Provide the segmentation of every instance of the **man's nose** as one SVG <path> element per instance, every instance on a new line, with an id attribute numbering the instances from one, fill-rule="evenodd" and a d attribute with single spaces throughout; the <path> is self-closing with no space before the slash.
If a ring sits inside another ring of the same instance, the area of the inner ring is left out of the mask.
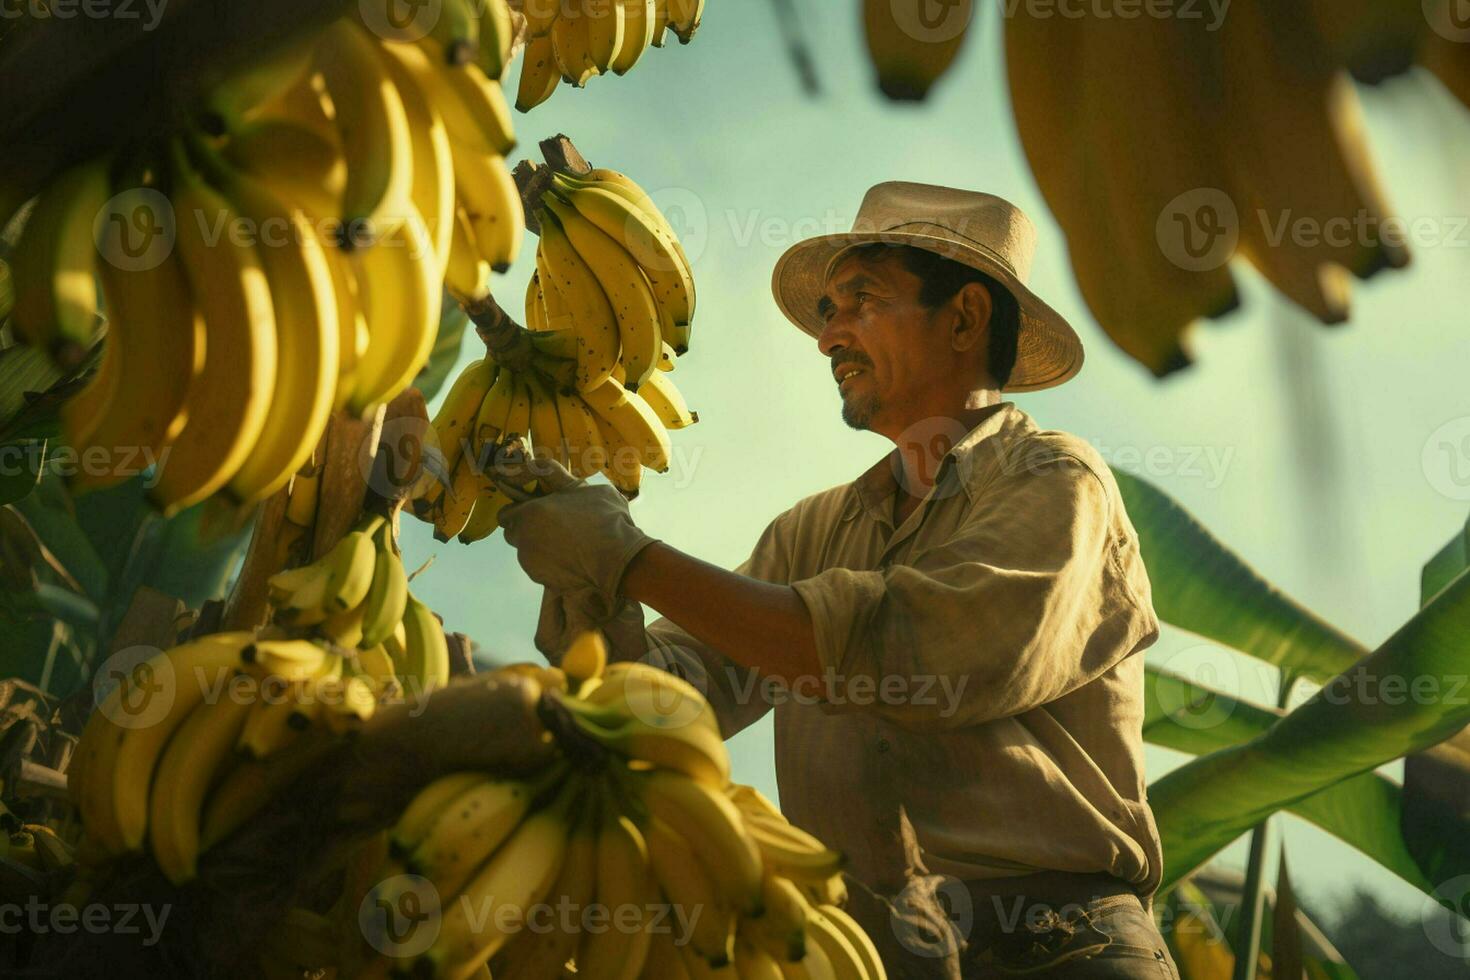
<path id="1" fill-rule="evenodd" d="M 850 331 L 846 325 L 844 315 L 840 311 L 825 322 L 824 326 L 817 338 L 819 350 L 824 356 L 830 357 L 836 352 L 847 348 L 850 344 Z"/>

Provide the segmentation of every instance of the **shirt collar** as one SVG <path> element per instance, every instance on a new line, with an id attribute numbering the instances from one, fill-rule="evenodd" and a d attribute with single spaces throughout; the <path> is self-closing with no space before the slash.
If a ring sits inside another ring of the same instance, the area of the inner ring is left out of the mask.
<path id="1" fill-rule="evenodd" d="M 1003 401 L 989 407 L 987 412 L 948 452 L 941 462 L 937 480 L 957 479 L 971 502 L 985 475 L 1002 460 L 1005 451 L 1016 435 L 1037 428 L 1029 416 L 1013 402 Z M 898 474 L 902 471 L 896 447 L 851 483 L 852 491 L 842 516 L 843 521 L 851 519 L 861 512 L 882 523 L 892 523 L 892 498 L 899 485 Z"/>

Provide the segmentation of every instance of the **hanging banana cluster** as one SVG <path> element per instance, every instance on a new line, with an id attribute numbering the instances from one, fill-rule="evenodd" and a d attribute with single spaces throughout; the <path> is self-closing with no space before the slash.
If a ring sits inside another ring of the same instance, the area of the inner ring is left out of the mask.
<path id="1" fill-rule="evenodd" d="M 561 737 L 568 754 L 528 777 L 506 778 L 464 771 L 439 778 L 420 791 L 388 834 L 387 858 L 348 903 L 352 930 L 363 899 L 375 907 L 438 909 L 416 924 L 434 937 L 427 947 L 397 930 L 388 938 L 407 951 L 401 958 L 359 935 L 335 960 L 312 959 L 303 943 L 288 960 L 297 968 L 338 968 L 340 976 L 556 977 L 568 966 L 586 980 L 646 977 L 698 980 L 716 977 L 881 980 L 886 975 L 870 940 L 842 909 L 841 856 L 790 824 L 756 791 L 729 783 L 729 760 L 711 709 L 698 691 L 677 677 L 640 663 L 606 665 L 601 639 L 589 634 L 576 642 L 557 669 L 520 664 L 504 670 L 543 684 L 572 720 Z M 591 908 L 639 917 L 614 928 L 583 925 Z M 534 908 L 554 910 L 550 920 L 526 915 Z"/>
<path id="2" fill-rule="evenodd" d="M 439 452 L 413 512 L 434 524 L 439 540 L 477 541 L 495 532 L 499 510 L 510 501 L 486 474 L 498 447 L 519 438 L 558 461 L 579 478 L 601 472 L 628 497 L 638 494 L 644 468 L 666 471 L 672 449 L 667 432 L 694 424 L 698 419 L 669 377 L 676 356 L 687 351 L 696 298 L 690 265 L 671 226 L 645 192 L 624 174 L 596 169 L 583 179 L 558 172 L 537 213 L 541 237 L 525 304 L 531 354 L 522 366 L 490 356 L 469 365 L 451 387 L 433 421 Z"/>
<path id="3" fill-rule="evenodd" d="M 340 735 L 357 727 L 372 715 L 385 686 L 358 658 L 326 645 L 271 629 L 212 634 L 167 650 L 139 664 L 91 715 L 81 737 L 68 777 L 68 790 L 82 818 L 85 847 L 107 859 L 147 850 L 170 881 L 181 884 L 196 876 L 198 855 L 239 829 L 316 756 L 301 750 L 302 736 L 315 728 Z"/>
<path id="4" fill-rule="evenodd" d="M 974 13 L 974 0 L 953 0 L 931 9 L 929 0 L 862 0 L 865 39 L 880 91 L 892 101 L 919 101 L 927 98 L 932 87 L 952 66 L 971 30 Z"/>
<path id="5" fill-rule="evenodd" d="M 516 106 L 523 113 L 548 100 L 561 80 L 581 88 L 593 76 L 611 72 L 621 76 L 634 66 L 650 46 L 663 47 L 669 30 L 684 44 L 690 43 L 700 24 L 706 0 L 513 0 L 525 17 L 528 35 Z"/>
<path id="6" fill-rule="evenodd" d="M 373 515 L 342 539 L 316 563 L 277 573 L 268 582 L 278 621 L 294 631 L 304 630 L 321 642 L 351 651 L 350 658 L 378 695 L 420 696 L 448 683 L 450 671 L 448 650 L 442 626 L 432 610 L 412 595 L 390 520 Z"/>
<path id="7" fill-rule="evenodd" d="M 220 493 L 245 506 L 279 491 L 306 460 L 335 408 L 363 414 L 404 390 L 425 363 L 436 336 L 444 280 L 451 267 L 474 269 L 476 292 L 487 292 L 489 271 L 506 269 L 519 251 L 525 219 L 503 156 L 515 145 L 510 115 L 498 78 L 511 51 L 511 13 L 503 0 L 477 0 L 475 59 L 461 39 L 446 47 L 442 30 L 414 41 L 384 39 L 350 15 L 225 79 L 185 114 L 191 124 L 78 166 L 46 186 L 23 229 L 13 259 L 16 334 L 71 366 L 79 363 L 96 338 L 100 308 L 107 321 L 105 352 L 92 380 L 63 410 L 66 435 L 87 463 L 77 480 L 78 489 L 107 485 L 154 465 L 153 502 L 169 512 Z"/>

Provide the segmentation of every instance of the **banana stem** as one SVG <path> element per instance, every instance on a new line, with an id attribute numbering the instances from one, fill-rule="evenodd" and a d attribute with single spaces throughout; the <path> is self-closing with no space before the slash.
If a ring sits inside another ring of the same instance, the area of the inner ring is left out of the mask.
<path id="1" fill-rule="evenodd" d="M 535 348 L 530 338 L 531 332 L 516 322 L 495 300 L 492 296 L 488 295 L 483 298 L 465 304 L 464 309 L 476 327 L 477 334 L 485 344 L 490 355 L 497 363 L 519 372 L 530 369 Z"/>
<path id="2" fill-rule="evenodd" d="M 586 731 L 579 712 L 574 710 L 569 700 L 556 692 L 546 691 L 542 696 L 537 706 L 537 715 L 544 729 L 550 734 L 574 767 L 583 771 L 601 770 L 611 752 L 594 735 Z"/>

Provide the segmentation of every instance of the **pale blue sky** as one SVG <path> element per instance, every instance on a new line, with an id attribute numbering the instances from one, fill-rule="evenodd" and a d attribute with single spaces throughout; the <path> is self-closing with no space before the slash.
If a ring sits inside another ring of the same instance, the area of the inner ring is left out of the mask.
<path id="1" fill-rule="evenodd" d="M 816 102 L 803 96 L 781 46 L 770 3 L 714 2 L 693 45 L 654 51 L 626 78 L 595 79 L 584 92 L 562 87 L 548 104 L 517 121 L 525 156 L 541 138 L 563 131 L 597 164 L 623 170 L 642 183 L 680 225 L 694 260 L 700 298 L 692 349 L 672 376 L 703 421 L 675 435 L 676 460 L 670 474 L 649 477 L 633 511 L 642 528 L 677 547 L 728 568 L 742 560 L 769 519 L 805 495 L 851 479 L 887 450 L 882 438 L 845 429 L 825 358 L 775 309 L 768 287 L 774 261 L 792 240 L 848 226 L 866 188 L 887 178 L 934 182 L 998 193 L 1025 208 L 1042 231 L 1032 286 L 1075 325 L 1088 351 L 1083 373 L 1059 389 L 1011 397 L 1044 427 L 1069 430 L 1091 440 L 1112 463 L 1152 478 L 1277 584 L 1367 644 L 1382 642 L 1416 607 L 1419 568 L 1466 519 L 1470 487 L 1423 463 L 1423 449 L 1439 427 L 1470 416 L 1464 373 L 1470 350 L 1463 312 L 1470 300 L 1470 230 L 1457 227 L 1470 210 L 1470 118 L 1432 85 L 1413 79 L 1364 96 L 1375 153 L 1398 214 L 1431 219 L 1450 242 L 1417 249 L 1412 268 L 1357 288 L 1352 324 L 1328 332 L 1275 305 L 1249 270 L 1241 273 L 1249 308 L 1229 321 L 1195 329 L 1196 367 L 1161 384 L 1119 353 L 1089 316 L 1076 291 L 1061 236 L 1024 165 L 1011 120 L 994 10 L 932 102 L 919 109 L 891 107 L 870 86 L 856 4 L 803 4 L 827 94 Z M 540 598 L 499 536 L 472 547 L 435 544 L 425 525 L 406 521 L 405 548 L 410 567 L 437 556 L 414 588 L 457 630 L 468 633 L 498 660 L 536 659 L 530 640 Z M 1311 827 L 1288 818 L 1284 829 L 1298 888 L 1309 898 L 1332 899 L 1361 879 L 1407 915 L 1420 909 L 1420 893 Z M 1278 365 L 1288 349 L 1311 359 L 1331 415 L 1331 451 L 1305 475 L 1290 423 L 1289 374 Z M 1168 627 L 1148 657 L 1267 702 L 1275 697 L 1270 670 L 1200 649 L 1199 640 Z M 732 740 L 736 779 L 775 794 L 769 721 Z M 517 312 L 532 265 L 533 237 L 498 291 Z M 1149 749 L 1151 779 L 1179 763 L 1179 755 Z M 471 337 L 463 361 L 480 354 Z M 1226 857 L 1243 863 L 1239 844 Z"/>

